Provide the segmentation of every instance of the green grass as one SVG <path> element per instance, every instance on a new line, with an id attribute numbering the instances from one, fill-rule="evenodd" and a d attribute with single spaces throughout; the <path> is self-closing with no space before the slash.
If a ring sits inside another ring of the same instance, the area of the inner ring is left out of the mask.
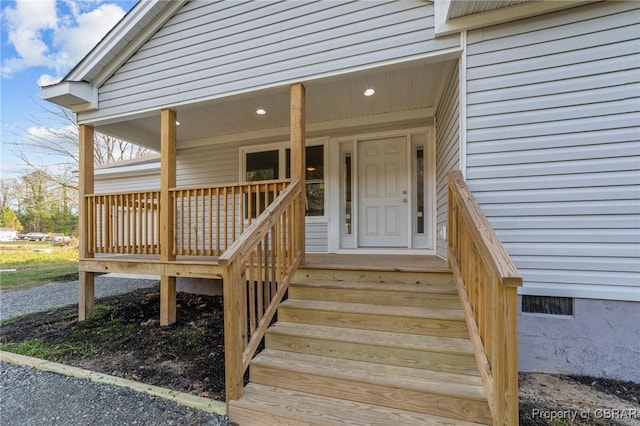
<path id="1" fill-rule="evenodd" d="M 73 343 L 53 344 L 46 344 L 37 339 L 30 339 L 17 343 L 8 343 L 0 344 L 0 350 L 18 354 L 47 360 L 56 359 L 84 358 L 91 356 L 97 352 L 97 348 L 91 344 L 74 342 Z"/>
<path id="2" fill-rule="evenodd" d="M 52 282 L 63 279 L 68 279 L 70 275 L 77 273 L 78 269 L 78 253 L 77 249 L 65 246 L 55 246 L 49 242 L 14 242 L 0 244 L 0 269 L 16 269 L 16 272 L 0 272 L 0 287 L 4 288 Z"/>

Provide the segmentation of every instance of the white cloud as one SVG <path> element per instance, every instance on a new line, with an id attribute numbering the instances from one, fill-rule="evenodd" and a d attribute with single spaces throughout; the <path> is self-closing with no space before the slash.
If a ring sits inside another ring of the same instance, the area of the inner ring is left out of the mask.
<path id="1" fill-rule="evenodd" d="M 39 87 L 47 86 L 50 85 L 58 83 L 63 77 L 61 76 L 57 76 L 55 77 L 48 74 L 43 74 L 38 78 L 37 83 Z"/>
<path id="2" fill-rule="evenodd" d="M 55 45 L 59 48 L 57 55 L 61 65 L 70 66 L 74 65 L 95 46 L 122 17 L 125 13 L 119 6 L 112 4 L 105 4 L 89 12 L 78 14 L 73 25 L 60 26 L 54 34 L 54 39 Z"/>
<path id="3" fill-rule="evenodd" d="M 36 66 L 47 65 L 49 61 L 48 57 L 49 49 L 43 39 L 45 31 L 52 30 L 56 27 L 56 13 L 55 0 L 30 1 L 17 0 L 14 8 L 8 6 L 4 10 L 4 19 L 7 30 L 7 37 L 9 42 L 16 50 L 19 58 L 11 58 L 3 62 L 3 73 L 14 70 L 18 71 L 28 66 Z"/>
<path id="4" fill-rule="evenodd" d="M 4 8 L 4 25 L 7 31 L 8 42 L 15 48 L 18 56 L 4 59 L 2 63 L 2 75 L 7 77 L 30 67 L 45 67 L 55 70 L 57 75 L 64 74 L 88 53 L 91 48 L 124 16 L 125 12 L 116 4 L 103 4 L 98 6 L 94 3 L 50 0 L 17 0 L 14 7 L 8 6 Z"/>
<path id="5" fill-rule="evenodd" d="M 73 124 L 60 127 L 32 126 L 27 130 L 26 135 L 29 139 L 36 140 L 50 140 L 48 141 L 59 143 L 59 141 L 74 140 L 77 138 L 77 129 Z"/>

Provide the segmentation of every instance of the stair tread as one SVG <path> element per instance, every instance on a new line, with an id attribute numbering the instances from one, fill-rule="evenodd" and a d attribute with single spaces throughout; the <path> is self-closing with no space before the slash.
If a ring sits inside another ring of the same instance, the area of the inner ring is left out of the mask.
<path id="1" fill-rule="evenodd" d="M 334 398 L 281 388 L 251 383 L 245 387 L 243 395 L 240 400 L 230 402 L 230 414 L 233 422 L 233 408 L 238 408 L 262 412 L 296 421 L 322 425 L 341 425 L 345 424 L 354 425 L 417 425 L 450 426 L 454 425 L 467 426 L 475 426 L 480 424 L 398 409 L 384 407 L 376 405 Z"/>
<path id="2" fill-rule="evenodd" d="M 288 299 L 280 304 L 280 308 L 295 308 L 307 310 L 317 310 L 337 312 L 345 312 L 363 314 L 372 314 L 372 309 L 375 308 L 375 314 L 379 316 L 391 316 L 421 318 L 432 319 L 439 319 L 457 321 L 465 321 L 463 309 L 449 309 L 396 306 L 392 305 L 368 304 L 337 302 L 318 301 L 314 300 Z"/>
<path id="3" fill-rule="evenodd" d="M 376 282 L 372 281 L 368 282 L 341 281 L 335 280 L 295 279 L 294 279 L 289 286 L 301 286 L 321 288 L 351 289 L 358 290 L 387 291 L 399 291 L 421 293 L 426 293 L 449 294 L 458 295 L 455 285 L 416 283 L 400 283 Z"/>
<path id="4" fill-rule="evenodd" d="M 297 371 L 302 373 L 366 383 L 371 383 L 386 386 L 480 401 L 486 401 L 486 396 L 481 377 L 456 373 L 451 373 L 349 360 L 266 349 L 256 356 L 252 362 L 252 367 L 268 367 L 290 371 Z"/>
<path id="5" fill-rule="evenodd" d="M 370 330 L 355 329 L 284 322 L 278 322 L 267 330 L 267 334 L 284 334 L 343 342 L 360 343 L 380 346 L 448 353 L 457 354 L 473 355 L 473 348 L 469 339 L 433 336 Z"/>

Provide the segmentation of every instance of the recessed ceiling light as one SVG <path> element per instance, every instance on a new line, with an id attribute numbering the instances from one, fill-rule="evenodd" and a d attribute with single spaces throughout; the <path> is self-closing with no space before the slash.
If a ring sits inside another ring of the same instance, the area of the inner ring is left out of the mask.
<path id="1" fill-rule="evenodd" d="M 365 96 L 369 97 L 375 94 L 375 90 L 373 88 L 369 88 L 365 90 L 364 93 Z"/>
<path id="2" fill-rule="evenodd" d="M 179 126 L 182 124 L 178 121 L 176 121 L 176 125 Z"/>
<path id="3" fill-rule="evenodd" d="M 266 114 L 266 110 L 261 108 L 260 108 L 256 110 L 256 114 L 260 115 L 264 115 Z"/>
<path id="4" fill-rule="evenodd" d="M 310 172 L 312 172 L 316 170 L 316 168 L 312 166 L 308 167 L 305 169 Z"/>

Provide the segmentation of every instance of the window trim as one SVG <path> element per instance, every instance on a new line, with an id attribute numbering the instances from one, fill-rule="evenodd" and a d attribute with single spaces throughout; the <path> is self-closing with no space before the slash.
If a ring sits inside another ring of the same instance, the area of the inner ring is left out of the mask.
<path id="1" fill-rule="evenodd" d="M 278 179 L 285 179 L 286 171 L 286 149 L 291 149 L 291 144 L 287 141 L 278 142 L 243 146 L 239 147 L 239 182 L 243 183 L 247 182 L 246 177 L 246 155 L 250 153 L 279 150 L 279 175 Z M 325 223 L 328 219 L 329 211 L 329 184 L 328 186 L 329 170 L 328 163 L 329 157 L 328 153 L 329 147 L 329 137 L 307 139 L 304 147 L 318 146 L 323 145 L 323 167 L 324 171 L 323 175 L 324 193 L 324 214 L 320 216 L 305 216 L 306 222 L 321 222 Z"/>

